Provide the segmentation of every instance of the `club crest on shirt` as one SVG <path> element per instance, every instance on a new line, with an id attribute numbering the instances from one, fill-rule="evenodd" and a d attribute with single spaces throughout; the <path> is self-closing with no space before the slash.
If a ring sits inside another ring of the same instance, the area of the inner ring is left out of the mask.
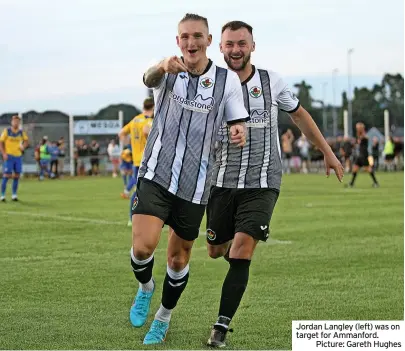
<path id="1" fill-rule="evenodd" d="M 259 87 L 256 86 L 252 87 L 249 91 L 250 96 L 254 98 L 257 98 L 261 96 L 262 94 L 262 89 Z"/>
<path id="2" fill-rule="evenodd" d="M 207 77 L 203 78 L 200 82 L 200 86 L 206 89 L 211 88 L 213 85 L 213 80 L 211 78 Z"/>

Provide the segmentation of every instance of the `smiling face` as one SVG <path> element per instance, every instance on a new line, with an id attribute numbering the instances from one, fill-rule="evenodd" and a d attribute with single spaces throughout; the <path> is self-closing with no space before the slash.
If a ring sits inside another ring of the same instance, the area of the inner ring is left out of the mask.
<path id="1" fill-rule="evenodd" d="M 196 66 L 198 63 L 207 58 L 206 52 L 207 48 L 212 42 L 212 36 L 208 32 L 208 28 L 205 23 L 201 20 L 188 20 L 179 23 L 178 28 L 178 36 L 176 37 L 177 43 L 183 55 L 186 65 Z"/>
<path id="2" fill-rule="evenodd" d="M 255 45 L 252 34 L 247 30 L 249 29 L 243 27 L 236 30 L 232 30 L 229 28 L 225 29 L 221 37 L 220 49 L 224 56 L 224 59 L 227 64 L 229 68 L 235 71 L 241 71 L 245 69 L 250 60 L 251 54 L 255 49 Z"/>

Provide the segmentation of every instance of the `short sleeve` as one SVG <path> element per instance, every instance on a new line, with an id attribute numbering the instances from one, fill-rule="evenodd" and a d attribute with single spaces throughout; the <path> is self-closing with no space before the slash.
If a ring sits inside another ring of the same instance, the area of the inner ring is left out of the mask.
<path id="1" fill-rule="evenodd" d="M 291 90 L 287 84 L 280 76 L 276 75 L 277 79 L 275 86 L 274 85 L 275 94 L 279 109 L 285 112 L 290 113 L 297 111 L 300 106 L 300 103 L 298 99 Z"/>
<path id="2" fill-rule="evenodd" d="M 4 129 L 0 137 L 0 142 L 5 142 L 7 138 L 8 135 L 7 130 L 8 129 Z"/>
<path id="3" fill-rule="evenodd" d="M 28 141 L 28 137 L 26 133 L 23 131 L 22 136 L 23 137 L 23 141 Z"/>
<path id="4" fill-rule="evenodd" d="M 249 114 L 244 106 L 244 102 L 242 88 L 240 80 L 237 74 L 229 70 L 228 71 L 228 91 L 225 102 L 224 120 L 230 124 L 241 121 L 249 121 Z"/>

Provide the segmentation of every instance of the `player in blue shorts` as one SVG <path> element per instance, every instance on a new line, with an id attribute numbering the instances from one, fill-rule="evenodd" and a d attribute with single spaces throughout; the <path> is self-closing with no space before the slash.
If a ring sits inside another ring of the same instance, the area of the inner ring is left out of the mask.
<path id="1" fill-rule="evenodd" d="M 5 196 L 8 179 L 13 178 L 12 191 L 12 201 L 18 201 L 17 193 L 20 175 L 22 172 L 22 157 L 23 151 L 28 147 L 28 138 L 25 132 L 20 129 L 20 117 L 17 115 L 13 115 L 11 122 L 11 127 L 4 129 L 0 137 L 0 151 L 2 155 L 4 163 L 3 164 L 3 176 L 1 186 L 1 195 L 0 199 L 2 202 L 6 202 Z"/>

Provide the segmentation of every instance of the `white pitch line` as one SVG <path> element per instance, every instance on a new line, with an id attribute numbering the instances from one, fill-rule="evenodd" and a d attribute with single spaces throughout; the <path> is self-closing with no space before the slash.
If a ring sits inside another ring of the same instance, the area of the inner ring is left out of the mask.
<path id="1" fill-rule="evenodd" d="M 292 244 L 292 241 L 286 241 L 273 239 L 269 238 L 266 242 L 266 244 L 272 245 L 281 244 L 287 245 Z"/>
<path id="2" fill-rule="evenodd" d="M 4 213 L 12 215 L 18 215 L 43 218 L 54 219 L 62 220 L 72 222 L 83 222 L 97 224 L 117 225 L 121 225 L 124 223 L 122 222 L 114 221 L 110 221 L 98 219 L 84 218 L 68 216 L 48 214 L 44 213 L 25 212 L 19 211 L 2 211 L 2 213 Z"/>
<path id="3" fill-rule="evenodd" d="M 39 213 L 20 211 L 2 211 L 2 213 L 13 215 L 18 215 L 51 219 L 61 220 L 71 222 L 80 222 L 96 224 L 113 225 L 118 225 L 122 226 L 127 224 L 123 221 L 112 221 L 97 219 L 79 217 L 67 216 L 45 213 Z M 266 243 L 271 245 L 278 244 L 292 244 L 292 241 L 285 241 L 277 240 L 269 238 L 269 239 Z M 199 236 L 205 236 L 207 232 L 199 230 Z"/>

